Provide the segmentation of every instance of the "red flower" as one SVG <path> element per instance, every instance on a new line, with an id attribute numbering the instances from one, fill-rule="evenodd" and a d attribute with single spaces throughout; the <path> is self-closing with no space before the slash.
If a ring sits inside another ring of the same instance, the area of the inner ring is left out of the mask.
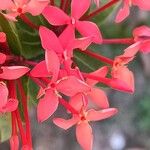
<path id="1" fill-rule="evenodd" d="M 56 26 L 61 25 L 66 25 L 67 23 L 69 29 L 72 30 L 74 30 L 75 27 L 83 36 L 88 37 L 92 36 L 93 38 L 93 42 L 97 43 L 101 43 L 102 41 L 101 33 L 100 32 L 96 24 L 88 21 L 81 21 L 79 20 L 85 13 L 88 9 L 90 5 L 90 0 L 81 0 L 83 1 L 77 0 L 72 0 L 71 5 L 71 17 L 70 17 L 67 15 L 60 9 L 56 7 L 52 6 L 48 6 L 44 9 L 43 13 L 44 17 L 48 20 L 49 23 Z M 68 30 L 67 28 L 66 30 Z"/>

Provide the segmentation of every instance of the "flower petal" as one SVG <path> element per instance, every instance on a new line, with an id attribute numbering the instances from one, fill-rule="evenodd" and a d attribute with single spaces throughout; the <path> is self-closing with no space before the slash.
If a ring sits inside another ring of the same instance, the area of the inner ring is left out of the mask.
<path id="1" fill-rule="evenodd" d="M 30 75 L 34 77 L 50 77 L 52 74 L 48 72 L 47 68 L 46 63 L 45 61 L 42 61 L 39 63 L 31 70 Z"/>
<path id="2" fill-rule="evenodd" d="M 77 117 L 72 117 L 72 118 L 67 120 L 60 118 L 55 118 L 53 119 L 53 123 L 59 127 L 64 129 L 67 130 L 68 129 L 77 123 L 78 119 Z"/>
<path id="3" fill-rule="evenodd" d="M 0 32 L 0 43 L 2 43 L 6 42 L 6 34 L 4 32 Z"/>
<path id="4" fill-rule="evenodd" d="M 117 113 L 119 111 L 115 108 L 107 108 L 109 109 L 105 109 L 98 111 L 93 110 L 95 109 L 90 109 L 88 112 L 87 116 L 87 120 L 92 121 L 97 121 L 105 119 L 111 117 Z"/>
<path id="5" fill-rule="evenodd" d="M 78 142 L 84 150 L 92 150 L 93 141 L 93 137 L 92 130 L 90 126 L 87 122 L 83 122 L 79 124 L 76 126 L 76 137 Z"/>
<path id="6" fill-rule="evenodd" d="M 102 67 L 97 70 L 93 72 L 89 73 L 91 75 L 105 77 L 107 75 L 108 71 L 109 71 L 107 66 L 103 66 L 105 67 Z M 99 81 L 94 80 L 90 79 L 88 79 L 87 77 L 86 82 L 88 85 L 93 86 L 99 82 Z"/>
<path id="7" fill-rule="evenodd" d="M 123 81 L 126 85 L 128 85 L 129 88 L 133 90 L 131 91 L 134 91 L 134 76 L 132 72 L 125 66 L 121 67 L 116 70 L 112 71 L 112 73 L 111 73 L 113 78 L 116 78 Z"/>
<path id="8" fill-rule="evenodd" d="M 72 0 L 71 5 L 71 16 L 75 18 L 75 19 L 79 19 L 82 15 L 83 16 L 90 6 L 90 0 L 81 0 L 83 1 L 77 0 Z"/>
<path id="9" fill-rule="evenodd" d="M 9 100 L 8 98 L 8 101 L 4 107 L 2 109 L 4 113 L 7 112 L 11 112 L 16 110 L 18 106 L 18 101 L 19 100 L 10 98 Z"/>
<path id="10" fill-rule="evenodd" d="M 96 24 L 92 22 L 86 21 L 77 21 L 76 23 L 76 27 L 80 34 L 85 37 L 90 37 L 90 35 L 93 39 L 91 40 L 95 43 L 100 44 L 102 43 L 102 36 L 100 31 Z"/>
<path id="11" fill-rule="evenodd" d="M 1 67 L 1 68 L 3 71 L 4 72 L 0 74 L 0 78 L 8 80 L 12 80 L 20 78 L 22 76 L 27 73 L 30 69 L 28 67 L 22 66 L 12 66 L 8 67 L 8 66 L 3 67 L 5 66 Z"/>
<path id="12" fill-rule="evenodd" d="M 93 102 L 101 108 L 104 108 L 102 109 L 107 108 L 109 107 L 109 103 L 106 95 L 105 92 L 100 89 L 96 88 L 91 88 L 91 92 L 88 92 L 88 95 Z"/>
<path id="13" fill-rule="evenodd" d="M 1 108 L 6 105 L 8 96 L 8 90 L 6 84 L 4 82 L 0 82 L 0 108 Z"/>
<path id="14" fill-rule="evenodd" d="M 50 50 L 52 51 L 45 51 L 45 59 L 48 72 L 52 73 L 52 81 L 56 81 L 57 80 L 60 68 L 60 63 L 59 59 L 57 55 L 54 51 Z"/>
<path id="15" fill-rule="evenodd" d="M 116 17 L 115 21 L 116 23 L 120 23 L 122 21 L 127 17 L 128 17 L 130 12 L 129 8 L 129 4 L 128 0 L 125 0 L 123 6 L 119 11 Z"/>
<path id="16" fill-rule="evenodd" d="M 48 5 L 49 1 L 50 0 L 41 0 L 43 1 L 39 0 L 30 0 L 26 5 L 25 9 L 24 7 L 24 12 L 26 12 L 30 13 L 34 16 L 40 15 L 46 6 Z"/>
<path id="17" fill-rule="evenodd" d="M 150 9 L 150 4 L 149 0 L 144 1 L 140 0 L 133 0 L 133 4 L 138 6 L 140 9 L 149 11 Z"/>
<path id="18" fill-rule="evenodd" d="M 62 10 L 56 7 L 52 6 L 47 6 L 44 10 L 42 14 L 43 14 L 43 15 L 47 20 L 50 24 L 55 25 L 63 25 L 67 24 L 70 19 L 70 17 L 65 14 Z"/>
<path id="19" fill-rule="evenodd" d="M 59 40 L 64 50 L 67 49 L 65 48 L 69 46 L 67 45 L 71 42 L 68 43 L 68 41 L 73 41 L 75 38 L 75 31 L 73 26 L 72 25 L 68 25 L 65 29 L 61 34 L 59 37 Z"/>
<path id="20" fill-rule="evenodd" d="M 13 4 L 12 0 L 7 0 L 3 1 L 5 0 L 0 0 L 0 10 L 2 10 L 9 9 Z"/>
<path id="21" fill-rule="evenodd" d="M 39 30 L 40 38 L 41 38 L 42 46 L 45 50 L 52 50 L 56 52 L 57 53 L 62 53 L 63 51 L 63 49 L 60 43 L 58 38 L 57 37 L 54 32 L 43 26 L 41 26 Z"/>
<path id="22" fill-rule="evenodd" d="M 3 64 L 6 60 L 6 55 L 2 53 L 0 53 L 0 64 Z"/>
<path id="23" fill-rule="evenodd" d="M 80 80 L 74 76 L 69 76 L 62 78 L 57 85 L 57 90 L 62 93 L 68 96 L 73 96 L 79 93 L 86 92 L 90 90 L 90 87 L 84 82 Z"/>
<path id="24" fill-rule="evenodd" d="M 150 40 L 146 40 L 142 42 L 140 48 L 140 52 L 146 53 L 145 54 L 150 52 Z"/>
<path id="25" fill-rule="evenodd" d="M 56 110 L 58 106 L 58 98 L 55 94 L 53 90 L 47 90 L 45 95 L 44 98 L 40 99 L 40 100 L 37 107 L 37 113 L 38 121 L 41 122 L 42 122 L 48 119 Z"/>

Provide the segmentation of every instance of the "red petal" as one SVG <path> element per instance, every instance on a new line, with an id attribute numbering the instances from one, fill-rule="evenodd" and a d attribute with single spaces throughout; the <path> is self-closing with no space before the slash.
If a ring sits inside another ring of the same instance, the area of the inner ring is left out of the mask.
<path id="1" fill-rule="evenodd" d="M 53 119 L 53 123 L 61 128 L 65 129 L 66 130 L 70 128 L 71 127 L 76 124 L 79 119 L 80 118 L 74 117 L 70 118 L 72 119 L 67 120 L 60 118 L 55 118 Z"/>
<path id="2" fill-rule="evenodd" d="M 127 17 L 128 17 L 130 12 L 129 8 L 129 4 L 128 0 L 125 0 L 124 3 L 123 7 L 120 9 L 116 17 L 115 22 L 118 23 L 122 21 Z"/>
<path id="3" fill-rule="evenodd" d="M 6 1 L 0 0 L 0 10 L 4 10 L 9 9 L 13 6 L 13 4 L 12 0 L 4 0 Z"/>
<path id="4" fill-rule="evenodd" d="M 50 24 L 55 25 L 63 25 L 67 24 L 70 19 L 70 17 L 65 14 L 62 10 L 56 7 L 52 6 L 49 6 L 45 8 L 42 14 L 43 14 L 43 16 L 47 19 Z"/>
<path id="5" fill-rule="evenodd" d="M 134 91 L 134 76 L 132 72 L 125 66 L 123 67 L 121 67 L 117 69 L 117 70 L 112 72 L 112 77 L 115 78 L 116 78 L 122 81 L 127 85 L 128 85 L 129 88 L 133 90 L 131 91 Z"/>
<path id="6" fill-rule="evenodd" d="M 31 70 L 30 75 L 34 77 L 49 77 L 51 75 L 48 71 L 47 69 L 46 62 L 44 61 L 42 61 L 39 63 Z"/>
<path id="7" fill-rule="evenodd" d="M 76 137 L 78 142 L 84 150 L 92 150 L 93 142 L 93 137 L 92 130 L 90 126 L 87 122 L 83 122 L 79 124 L 78 124 L 76 128 Z"/>
<path id="8" fill-rule="evenodd" d="M 74 31 L 75 33 L 74 28 L 72 25 L 68 25 L 66 28 L 59 37 L 59 40 L 64 50 L 65 50 L 69 43 L 68 42 L 68 41 L 72 41 L 75 39 L 75 35 Z"/>
<path id="9" fill-rule="evenodd" d="M 40 15 L 46 6 L 48 5 L 49 1 L 50 0 L 42 0 L 44 1 L 40 0 L 29 0 L 31 1 L 27 1 L 29 2 L 27 3 L 25 8 L 23 9 L 25 13 L 26 12 L 30 13 L 34 16 Z"/>
<path id="10" fill-rule="evenodd" d="M 57 90 L 62 93 L 68 96 L 73 96 L 79 93 L 86 92 L 90 90 L 90 87 L 84 82 L 80 80 L 74 76 L 67 76 L 69 77 L 64 77 L 62 80 L 61 79 L 57 85 Z"/>
<path id="11" fill-rule="evenodd" d="M 2 43 L 6 42 L 6 34 L 4 32 L 0 32 L 0 43 Z"/>
<path id="12" fill-rule="evenodd" d="M 133 36 L 136 37 L 143 36 L 141 37 L 145 36 L 143 37 L 149 37 L 150 35 L 150 28 L 147 26 L 143 25 L 143 26 L 138 27 L 133 30 Z"/>
<path id="13" fill-rule="evenodd" d="M 79 19 L 82 15 L 83 16 L 90 6 L 90 0 L 81 0 L 83 1 L 79 0 L 72 0 L 71 7 L 71 16 L 75 18 L 75 19 Z"/>
<path id="14" fill-rule="evenodd" d="M 58 98 L 55 94 L 54 91 L 50 90 L 47 90 L 45 95 L 44 98 L 40 99 L 40 100 L 37 107 L 37 113 L 38 121 L 41 122 L 42 122 L 48 119 L 56 110 L 58 106 Z"/>
<path id="15" fill-rule="evenodd" d="M 2 70 L 3 68 L 3 73 L 0 74 L 0 78 L 8 80 L 18 79 L 19 78 L 25 74 L 30 70 L 28 67 L 20 66 L 9 66 L 11 67 L 4 66 L 6 67 L 1 67 Z"/>
<path id="16" fill-rule="evenodd" d="M 63 51 L 63 49 L 60 43 L 58 38 L 57 37 L 54 32 L 43 26 L 41 26 L 39 30 L 40 38 L 41 38 L 42 46 L 45 50 L 52 50 L 56 52 L 57 53 L 62 53 Z"/>
<path id="17" fill-rule="evenodd" d="M 109 71 L 107 66 L 103 66 L 105 67 L 102 67 L 99 69 L 93 72 L 89 73 L 91 75 L 105 77 L 107 75 L 108 71 Z M 90 79 L 87 78 L 86 83 L 91 86 L 93 86 L 99 82 L 99 81 L 94 80 Z"/>
<path id="18" fill-rule="evenodd" d="M 45 51 L 45 59 L 48 72 L 52 73 L 52 81 L 56 81 L 58 77 L 58 75 L 60 68 L 60 63 L 59 59 L 57 55 L 54 51 L 50 50 L 52 51 Z"/>
<path id="19" fill-rule="evenodd" d="M 125 53 L 121 56 L 125 57 L 132 57 L 133 58 L 137 53 L 140 48 L 141 44 L 140 42 L 135 42 L 137 43 L 133 44 L 124 50 Z"/>
<path id="20" fill-rule="evenodd" d="M 138 6 L 140 9 L 149 11 L 150 9 L 150 4 L 149 0 L 144 0 L 146 1 L 142 0 L 144 1 L 140 0 L 133 0 L 133 4 Z"/>
<path id="21" fill-rule="evenodd" d="M 2 108 L 3 112 L 11 112 L 16 110 L 18 106 L 18 100 L 16 99 L 8 99 L 8 101 L 4 107 Z"/>
<path id="22" fill-rule="evenodd" d="M 111 117 L 117 113 L 118 112 L 117 109 L 113 108 L 107 108 L 109 109 L 105 109 L 98 111 L 93 110 L 95 109 L 90 109 L 88 112 L 87 116 L 87 120 L 92 121 L 97 121 L 105 119 Z"/>
<path id="23" fill-rule="evenodd" d="M 90 35 L 93 39 L 92 41 L 95 43 L 99 44 L 102 43 L 102 36 L 100 31 L 96 24 L 92 22 L 86 21 L 77 21 L 76 23 L 76 27 L 80 34 L 85 37 L 90 37 Z"/>
<path id="24" fill-rule="evenodd" d="M 6 55 L 2 53 L 0 53 L 0 64 L 3 64 L 6 60 Z"/>
<path id="25" fill-rule="evenodd" d="M 106 95 L 105 92 L 100 89 L 96 88 L 91 88 L 91 92 L 88 93 L 88 96 L 90 96 L 90 99 L 97 105 L 101 108 L 108 108 L 109 107 L 109 103 Z"/>
<path id="26" fill-rule="evenodd" d="M 72 97 L 71 98 L 69 102 L 70 105 L 77 110 L 79 110 L 80 111 L 83 105 L 83 98 L 82 94 L 78 94 Z"/>
<path id="27" fill-rule="evenodd" d="M 1 108 L 6 105 L 8 96 L 8 90 L 6 84 L 2 82 L 0 82 L 0 99 L 1 97 L 0 102 L 0 108 Z"/>
<path id="28" fill-rule="evenodd" d="M 140 52 L 142 52 L 146 54 L 150 52 L 150 40 L 146 40 L 141 43 Z"/>

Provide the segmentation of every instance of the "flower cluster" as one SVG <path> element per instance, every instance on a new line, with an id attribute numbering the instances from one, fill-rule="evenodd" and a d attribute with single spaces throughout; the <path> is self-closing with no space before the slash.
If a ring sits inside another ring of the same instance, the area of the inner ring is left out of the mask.
<path id="1" fill-rule="evenodd" d="M 54 0 L 6 0 L 4 1 L 0 0 L 0 5 L 1 15 L 7 20 L 16 24 L 18 20 L 22 19 L 27 25 L 38 32 L 43 50 L 44 58 L 37 63 L 38 59 L 36 61 L 28 60 L 22 56 L 15 55 L 11 48 L 11 42 L 7 38 L 5 32 L 0 32 L 0 113 L 1 115 L 8 112 L 11 113 L 12 123 L 12 135 L 10 139 L 10 145 L 12 150 L 18 150 L 19 146 L 18 134 L 17 129 L 19 129 L 22 143 L 22 150 L 32 150 L 32 142 L 28 112 L 26 91 L 23 83 L 24 77 L 34 81 L 40 89 L 37 95 L 38 102 L 37 107 L 37 118 L 39 122 L 43 122 L 53 115 L 59 105 L 65 106 L 66 112 L 70 117 L 68 120 L 61 118 L 54 117 L 52 122 L 56 125 L 66 130 L 76 124 L 76 137 L 78 142 L 84 150 L 92 150 L 93 140 L 92 130 L 89 124 L 90 121 L 99 121 L 113 116 L 118 112 L 117 108 L 111 108 L 105 91 L 101 88 L 96 87 L 97 83 L 102 83 L 116 90 L 129 93 L 134 93 L 134 75 L 128 68 L 128 63 L 134 59 L 138 51 L 145 53 L 150 52 L 150 28 L 146 26 L 142 26 L 138 27 L 133 30 L 133 37 L 122 39 L 104 39 L 98 26 L 89 19 L 120 1 L 118 0 L 112 0 L 101 7 L 99 6 L 100 0 L 65 0 L 67 1 L 61 0 L 59 7 L 56 5 Z M 121 55 L 117 56 L 113 59 L 108 58 L 99 54 L 92 52 L 88 47 L 93 44 L 121 44 L 130 44 L 123 52 Z M 109 64 L 89 73 L 82 72 L 74 60 L 74 52 L 75 50 L 107 64 Z M 145 1 L 137 0 L 122 0 L 123 6 L 119 11 L 116 18 L 116 22 L 120 22 L 129 15 L 129 7 L 135 5 L 144 10 L 150 10 L 150 3 Z M 43 15 L 44 19 L 50 24 L 47 25 L 42 25 L 38 26 L 28 18 L 27 12 L 34 16 Z M 19 105 L 22 105 L 25 124 L 23 126 L 23 121 L 20 115 Z M 94 12 L 90 12 L 90 8 L 94 2 L 98 8 Z"/>

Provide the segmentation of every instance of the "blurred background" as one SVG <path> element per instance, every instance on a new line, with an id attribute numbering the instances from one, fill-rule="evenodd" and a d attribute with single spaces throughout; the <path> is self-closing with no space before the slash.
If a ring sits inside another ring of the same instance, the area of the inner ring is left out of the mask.
<path id="1" fill-rule="evenodd" d="M 135 85 L 136 89 L 134 94 L 128 94 L 120 92 L 110 89 L 104 88 L 108 95 L 111 107 L 115 107 L 119 109 L 119 113 L 115 116 L 113 118 L 98 122 L 91 123 L 93 129 L 94 139 L 94 146 L 93 150 L 150 150 L 150 54 L 146 55 L 139 53 L 134 61 L 130 63 L 129 68 L 134 72 L 135 78 Z M 80 150 L 80 147 L 76 141 L 74 127 L 66 131 L 63 130 L 55 126 L 51 121 L 54 116 L 59 116 L 62 112 L 64 108 L 60 108 L 52 117 L 42 124 L 38 124 L 36 117 L 36 107 L 30 109 L 31 124 L 32 128 L 34 150 Z M 146 25 L 150 25 L 150 13 L 140 11 L 136 8 L 132 8 L 130 17 L 121 24 L 114 24 L 114 17 L 116 13 L 109 15 L 106 20 L 101 21 L 99 25 L 103 35 L 103 37 L 108 38 L 131 37 L 132 30 L 136 27 L 144 24 Z M 117 55 L 121 54 L 128 45 L 94 45 L 91 49 L 96 52 L 112 58 Z M 9 142 L 7 141 L 0 144 L 0 150 L 9 150 Z M 1 122 L 0 127 L 5 132 L 9 132 L 5 125 Z M 95 65 L 95 67 L 99 67 L 98 61 Z M 97 16 L 96 20 L 101 19 L 101 17 Z M 6 121 L 4 118 L 4 122 Z"/>

